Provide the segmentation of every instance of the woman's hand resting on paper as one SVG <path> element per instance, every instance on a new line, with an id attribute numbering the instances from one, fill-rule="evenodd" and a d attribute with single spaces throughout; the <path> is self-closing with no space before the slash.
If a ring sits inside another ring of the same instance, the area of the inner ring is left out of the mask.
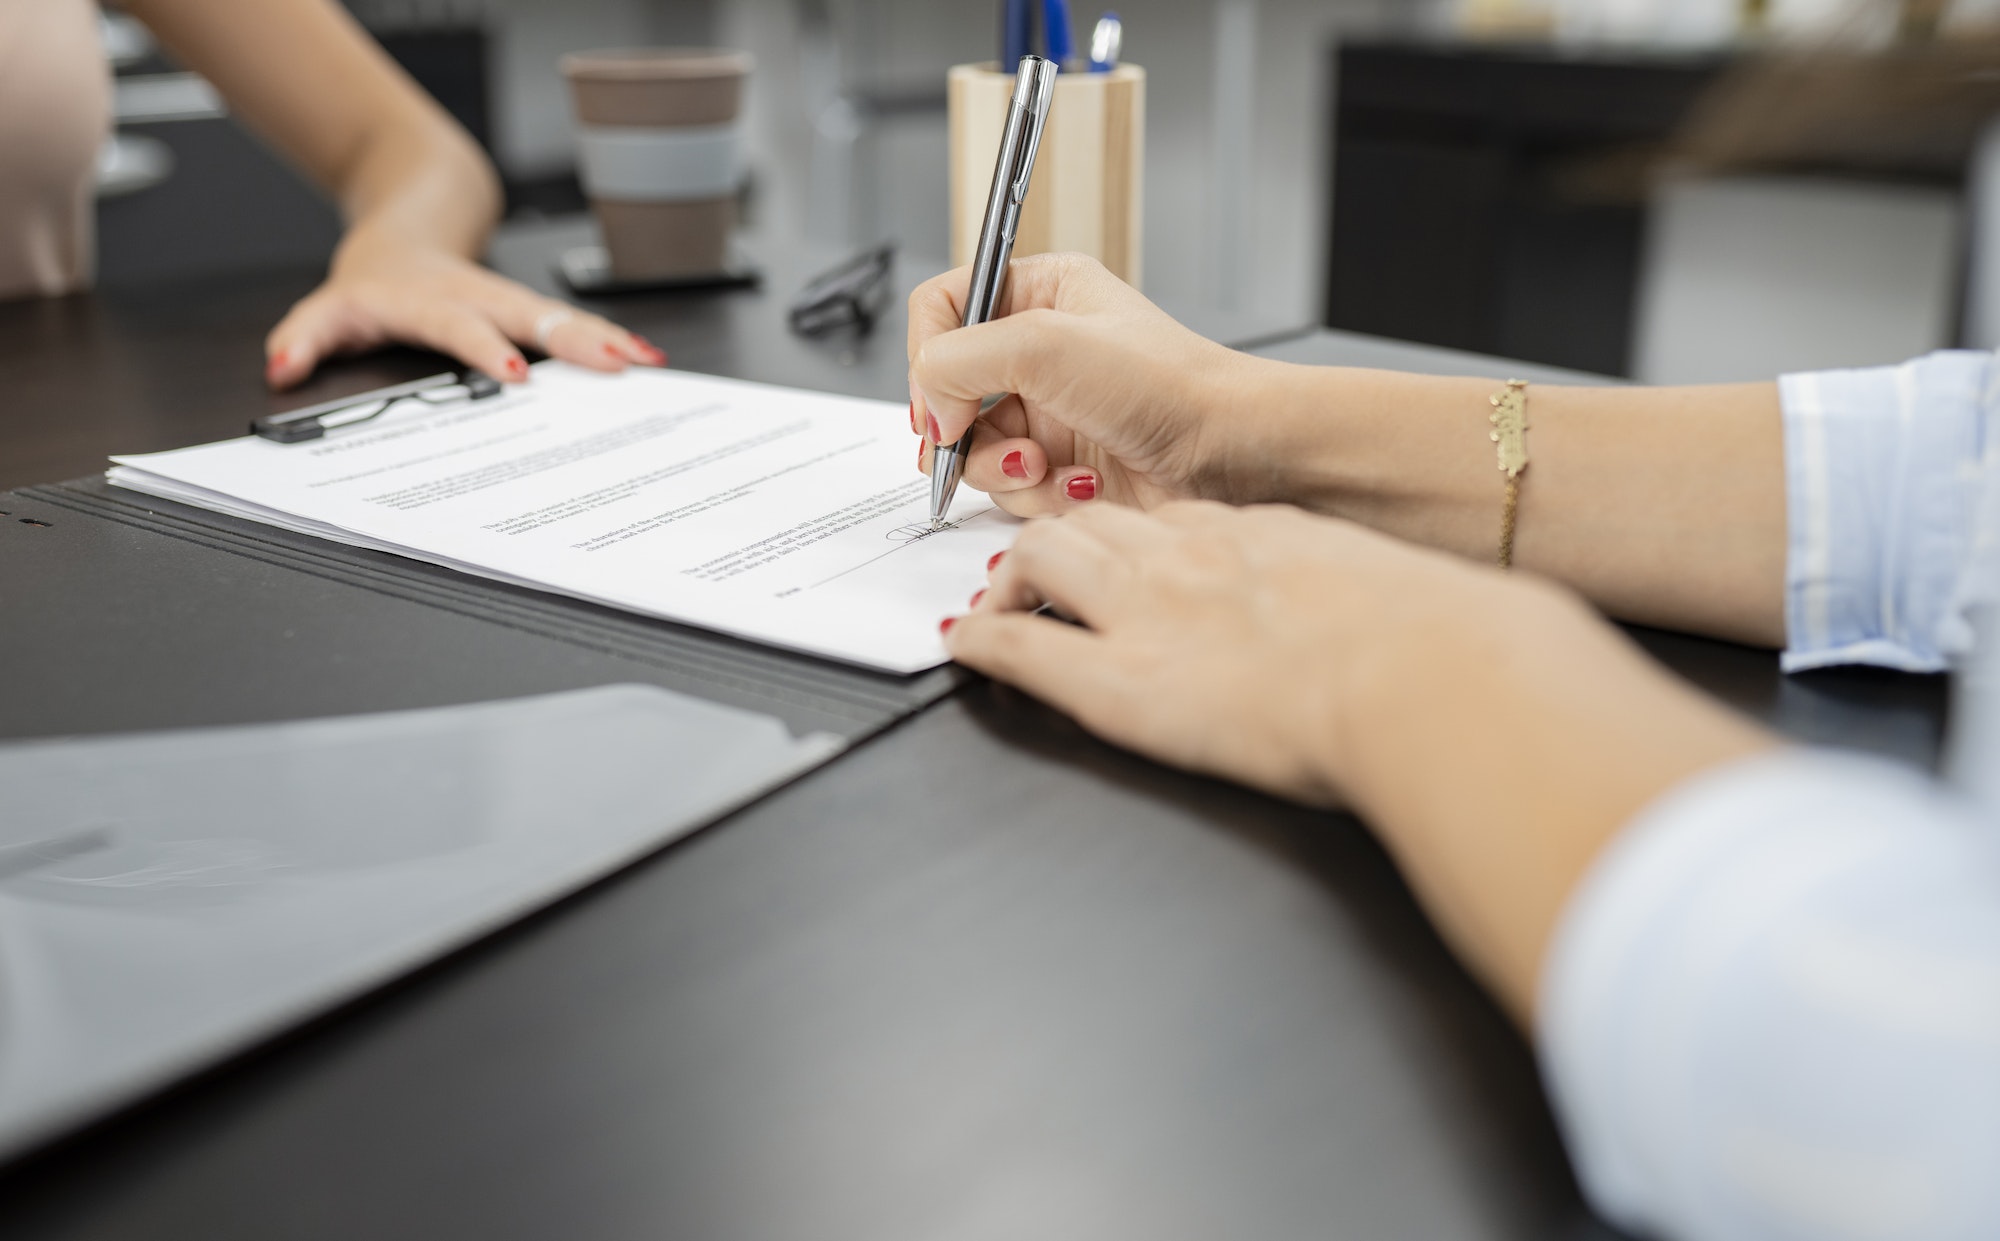
<path id="1" fill-rule="evenodd" d="M 954 659 L 1044 699 L 1104 738 L 1169 763 L 1317 805 L 1348 803 L 1385 837 L 1446 931 L 1526 1020 L 1543 947 L 1568 894 L 1600 844 L 1655 796 L 1696 771 L 1769 747 L 1766 735 L 1667 675 L 1567 590 L 1531 577 L 1508 575 L 1343 522 L 1273 505 L 1241 509 L 1196 501 L 1163 505 L 1150 513 L 1101 504 L 1028 525 L 968 614 L 946 623 L 946 644 Z M 1081 624 L 1034 614 L 1046 602 Z"/>
<path id="2" fill-rule="evenodd" d="M 986 324 L 961 328 L 969 268 L 961 268 L 927 281 L 909 299 L 911 426 L 929 445 L 954 442 L 971 426 L 975 437 L 964 478 L 1008 512 L 1028 517 L 1062 512 L 1095 498 L 1143 507 L 1181 498 L 1238 499 L 1228 475 L 1233 446 L 1224 441 L 1222 413 L 1232 408 L 1253 360 L 1193 334 L 1090 258 L 1049 253 L 1014 260 L 998 317 Z M 981 416 L 983 396 L 1010 393 Z"/>
<path id="3" fill-rule="evenodd" d="M 603 318 L 539 294 L 440 246 L 392 237 L 373 237 L 358 229 L 340 246 L 325 282 L 292 308 L 266 339 L 266 379 L 275 389 L 296 385 L 328 358 L 397 342 L 427 347 L 504 381 L 519 382 L 528 378 L 522 346 L 598 371 L 619 371 L 631 364 L 664 366 L 667 356 L 645 339 Z"/>
<path id="4" fill-rule="evenodd" d="M 393 62 L 344 7 L 329 0 L 125 0 L 121 7 L 143 23 L 181 60 L 218 87 L 232 109 L 329 194 L 349 223 L 323 284 L 293 307 L 266 339 L 266 382 L 279 389 L 297 384 L 330 356 L 398 342 L 431 348 L 507 382 L 528 378 L 521 345 L 600 371 L 665 362 L 658 349 L 612 323 L 539 294 L 476 265 L 503 202 L 496 172 L 469 135 Z"/>

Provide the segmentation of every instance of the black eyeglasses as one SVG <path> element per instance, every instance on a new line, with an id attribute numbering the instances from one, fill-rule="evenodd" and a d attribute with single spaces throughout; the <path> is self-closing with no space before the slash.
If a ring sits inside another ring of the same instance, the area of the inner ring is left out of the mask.
<path id="1" fill-rule="evenodd" d="M 502 387 L 498 380 L 478 370 L 467 370 L 461 374 L 445 373 L 351 397 L 298 409 L 252 421 L 248 429 L 255 435 L 281 443 L 303 442 L 323 437 L 328 431 L 374 419 L 403 402 L 414 401 L 437 407 L 486 399 L 498 394 Z"/>
<path id="2" fill-rule="evenodd" d="M 811 280 L 794 300 L 790 310 L 790 325 L 803 335 L 818 336 L 852 324 L 864 335 L 871 330 L 887 304 L 891 292 L 888 280 L 895 250 L 894 244 L 885 244 L 858 254 Z"/>

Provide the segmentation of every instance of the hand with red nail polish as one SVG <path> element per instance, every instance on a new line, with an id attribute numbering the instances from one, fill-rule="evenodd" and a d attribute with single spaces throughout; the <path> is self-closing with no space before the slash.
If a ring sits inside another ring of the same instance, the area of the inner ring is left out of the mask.
<path id="1" fill-rule="evenodd" d="M 326 282 L 292 308 L 267 339 L 267 380 L 276 388 L 299 383 L 326 357 L 401 342 L 434 349 L 459 363 L 509 382 L 525 382 L 529 372 L 519 349 L 526 347 L 593 370 L 620 371 L 632 365 L 664 366 L 667 356 L 650 342 L 600 317 L 541 295 L 457 255 L 357 227 L 338 249 Z"/>
<path id="2" fill-rule="evenodd" d="M 1452 942 L 1524 1020 L 1531 1011 L 1545 943 L 1595 851 L 1643 808 L 1693 775 L 1773 748 L 1771 736 L 1668 676 L 1577 597 L 1530 575 L 1511 575 L 1297 508 L 1177 502 L 1147 513 L 1119 505 L 1082 505 L 1061 520 L 1029 523 L 992 575 L 987 596 L 944 631 L 953 659 L 1042 698 L 1099 735 L 1162 761 L 1317 806 L 1348 804 L 1378 832 Z M 1044 604 L 1075 624 L 1036 613 Z"/>
<path id="3" fill-rule="evenodd" d="M 275 389 L 297 385 L 329 358 L 399 343 L 437 351 L 456 365 L 503 379 L 522 374 L 508 364 L 523 348 L 604 372 L 665 363 L 664 353 L 621 327 L 502 276 L 479 262 L 505 206 L 500 177 L 473 137 L 432 101 L 337 4 L 314 0 L 255 5 L 253 22 L 234 6 L 175 1 L 140 13 L 196 74 L 224 85 L 235 118 L 277 144 L 289 163 L 343 209 L 347 222 L 320 284 L 290 308 L 264 339 L 266 381 Z"/>
<path id="4" fill-rule="evenodd" d="M 1217 420 L 1242 388 L 1242 374 L 1264 364 L 1200 338 L 1183 328 L 1093 261 L 1077 255 L 1041 254 L 1014 260 L 998 318 L 971 328 L 961 326 L 968 271 L 961 268 L 922 285 L 911 298 L 909 340 L 913 418 L 922 419 L 931 442 L 955 442 L 971 429 L 965 484 L 988 494 L 1005 511 L 1024 516 L 1058 514 L 1089 498 L 1147 507 L 1179 498 L 1228 496 L 1229 472 L 1217 469 L 1215 450 L 1227 447 L 1222 430 L 1257 426 L 1252 419 Z M 982 414 L 982 398 L 993 391 L 1010 393 Z M 1088 473 L 1090 494 L 1082 496 L 1077 478 Z"/>

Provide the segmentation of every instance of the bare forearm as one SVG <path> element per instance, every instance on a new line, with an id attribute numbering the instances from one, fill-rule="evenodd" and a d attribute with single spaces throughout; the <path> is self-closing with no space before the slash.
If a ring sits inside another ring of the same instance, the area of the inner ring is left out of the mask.
<path id="1" fill-rule="evenodd" d="M 480 252 L 499 211 L 498 185 L 490 166 L 470 138 L 402 73 L 345 12 L 328 0 L 129 0 L 128 7 L 186 62 L 213 81 L 234 110 L 333 196 L 351 225 L 347 248 L 384 238 L 415 242 L 470 258 Z"/>
<path id="2" fill-rule="evenodd" d="M 1526 1022 L 1552 930 L 1594 857 L 1649 802 L 1690 775 L 1773 745 L 1767 735 L 1670 677 L 1572 593 L 1539 578 L 1504 573 L 1289 506 L 1172 503 L 1149 514 L 1119 505 L 1086 505 L 1061 520 L 1029 523 L 975 604 L 945 632 L 953 657 L 1056 703 L 1098 734 L 1162 759 L 1314 804 L 1347 803 L 1381 833 L 1447 937 Z M 1083 623 L 1072 627 L 1035 613 L 1049 603 Z"/>
<path id="3" fill-rule="evenodd" d="M 1768 645 L 1782 645 L 1786 519 L 1781 418 L 1774 384 L 1697 388 L 1582 388 L 1533 385 L 1528 396 L 1530 470 L 1523 476 L 1514 563 L 1572 585 L 1604 611 L 1623 619 Z M 1233 464 L 1242 499 L 1277 499 L 1298 503 L 1490 563 L 1497 552 L 1503 486 L 1488 433 L 1489 398 L 1505 381 L 1257 363 L 1236 416 L 1270 419 L 1277 446 L 1253 465 Z"/>
<path id="4" fill-rule="evenodd" d="M 343 253 L 385 236 L 400 242 L 419 242 L 472 259 L 481 253 L 500 210 L 500 190 L 489 164 L 463 135 L 453 130 L 419 137 L 389 136 L 370 146 L 340 186 L 339 193 L 351 227 L 343 243 Z"/>
<path id="5" fill-rule="evenodd" d="M 1562 911 L 1600 849 L 1648 803 L 1690 775 L 1771 748 L 1776 740 L 1663 672 L 1620 635 L 1570 600 L 1545 589 L 1490 591 L 1474 617 L 1440 614 L 1435 633 L 1405 632 L 1357 691 L 1350 734 L 1338 740 L 1355 805 L 1390 845 L 1445 934 L 1523 1022 L 1530 1025 L 1541 963 Z"/>
<path id="6" fill-rule="evenodd" d="M 552 300 L 480 267 L 478 261 L 501 206 L 496 175 L 471 138 L 392 61 L 336 0 L 122 0 L 184 62 L 211 80 L 238 115 L 337 200 L 349 225 L 324 282 L 294 306 L 265 339 L 265 381 L 276 390 L 298 384 L 328 357 L 398 341 L 435 350 L 507 382 L 525 382 L 531 373 L 519 346 L 530 343 L 548 354 L 595 370 L 618 371 L 633 363 L 660 365 L 666 356 L 639 337 L 601 318 Z"/>

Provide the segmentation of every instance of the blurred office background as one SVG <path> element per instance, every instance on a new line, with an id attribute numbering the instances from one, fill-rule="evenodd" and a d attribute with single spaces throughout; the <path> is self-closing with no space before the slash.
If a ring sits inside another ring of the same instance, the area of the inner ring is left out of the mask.
<path id="1" fill-rule="evenodd" d="M 1281 329 L 1315 322 L 1666 382 L 1759 378 L 1783 369 L 1889 361 L 1970 338 L 1982 328 L 1967 312 L 1974 141 L 1961 133 L 1904 153 L 1836 152 L 1663 178 L 1632 164 L 1685 130 L 1705 94 L 1759 49 L 1827 45 L 1888 52 L 2000 18 L 2000 0 L 1103 0 L 1122 12 L 1125 59 L 1148 69 L 1145 291 L 1178 312 L 1216 312 Z M 745 199 L 749 234 L 841 248 L 894 239 L 908 263 L 940 262 L 948 250 L 944 73 L 949 64 L 994 56 L 994 0 L 348 0 L 357 17 L 487 145 L 505 178 L 514 222 L 578 212 L 569 106 L 556 61 L 563 51 L 622 44 L 727 44 L 758 59 L 748 108 L 754 175 Z M 337 233 L 332 211 L 231 122 L 208 90 L 150 48 L 142 31 L 114 16 L 107 43 L 119 70 L 119 140 L 103 160 L 99 282 L 129 286 L 322 260 Z M 1072 17 L 1082 43 L 1100 10 L 1084 0 Z"/>

